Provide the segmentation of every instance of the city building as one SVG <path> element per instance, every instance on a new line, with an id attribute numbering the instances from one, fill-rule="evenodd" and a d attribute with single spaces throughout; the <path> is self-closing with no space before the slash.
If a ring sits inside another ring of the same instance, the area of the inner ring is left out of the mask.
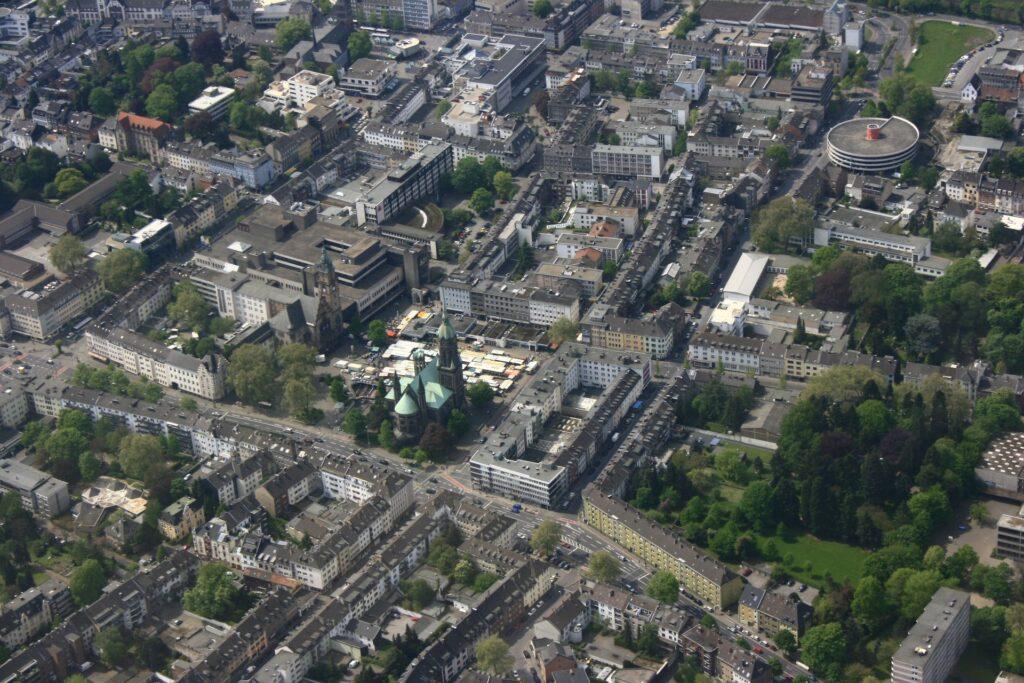
<path id="1" fill-rule="evenodd" d="M 625 317 L 615 314 L 606 304 L 594 304 L 582 322 L 583 339 L 596 346 L 619 350 L 640 352 L 657 359 L 666 358 L 674 347 L 677 335 L 686 323 L 687 314 L 681 307 L 674 303 L 664 305 L 651 315 L 640 318 Z"/>
<path id="2" fill-rule="evenodd" d="M 347 93 L 370 98 L 377 98 L 381 96 L 393 85 L 396 78 L 395 68 L 392 62 L 372 59 L 363 57 L 359 59 L 346 69 L 343 75 L 338 78 L 338 87 Z"/>
<path id="3" fill-rule="evenodd" d="M 811 617 L 811 607 L 802 601 L 797 593 L 783 594 L 745 584 L 738 605 L 738 621 L 748 629 L 764 632 L 766 638 L 773 639 L 782 630 L 790 631 L 798 641 Z"/>
<path id="4" fill-rule="evenodd" d="M 640 146 L 598 144 L 593 147 L 591 154 L 592 172 L 596 174 L 604 174 L 615 176 L 651 178 L 659 181 L 664 173 L 664 149 Z"/>
<path id="5" fill-rule="evenodd" d="M 545 41 L 541 38 L 510 34 L 498 37 L 466 33 L 445 59 L 446 68 L 453 78 L 454 90 L 471 89 L 485 91 L 488 103 L 497 114 L 503 112 L 514 98 L 526 93 L 529 85 L 535 77 L 543 73 L 545 65 Z"/>
<path id="6" fill-rule="evenodd" d="M 162 510 L 158 518 L 158 529 L 163 536 L 172 542 L 176 542 L 187 537 L 206 520 L 202 503 L 191 497 L 183 497 L 173 502 Z"/>
<path id="7" fill-rule="evenodd" d="M 51 518 L 62 514 L 69 509 L 71 504 L 68 488 L 66 483 L 30 466 L 12 459 L 0 460 L 0 491 L 17 493 L 21 498 L 23 507 L 32 513 Z"/>
<path id="8" fill-rule="evenodd" d="M 562 317 L 574 322 L 579 321 L 579 291 L 570 283 L 558 290 L 550 290 L 519 283 L 504 283 L 495 280 L 478 278 L 457 273 L 453 273 L 440 287 L 440 298 L 448 311 L 483 318 L 495 318 L 547 327 Z"/>
<path id="9" fill-rule="evenodd" d="M 424 31 L 431 31 L 440 19 L 442 15 L 439 11 L 436 0 L 355 0 L 352 5 L 352 11 L 358 16 L 363 16 L 368 21 L 391 26 L 399 26 L 405 29 Z"/>
<path id="10" fill-rule="evenodd" d="M 109 119 L 101 126 L 98 132 L 99 144 L 109 150 L 139 156 L 146 156 L 154 160 L 158 158 L 159 150 L 171 135 L 173 129 L 168 124 L 157 119 L 120 111 L 117 116 Z"/>
<path id="11" fill-rule="evenodd" d="M 40 285 L 27 289 L 16 290 L 4 298 L 0 319 L 8 319 L 12 332 L 40 340 L 49 339 L 70 322 L 95 306 L 104 297 L 104 289 L 96 272 L 89 268 L 82 268 L 63 280 L 52 279 Z"/>
<path id="12" fill-rule="evenodd" d="M 204 89 L 199 97 L 189 102 L 188 109 L 191 114 L 207 113 L 213 120 L 218 120 L 226 114 L 235 96 L 235 89 L 221 86 L 211 86 Z"/>
<path id="13" fill-rule="evenodd" d="M 970 633 L 970 595 L 965 592 L 941 586 L 936 592 L 899 647 L 892 657 L 891 666 L 891 680 L 895 683 L 941 683 L 946 681 L 968 644 Z"/>
<path id="14" fill-rule="evenodd" d="M 852 171 L 875 173 L 881 173 L 897 169 L 906 161 L 915 156 L 920 135 L 917 127 L 909 120 L 899 117 L 884 118 L 855 118 L 837 124 L 826 133 L 826 146 L 829 159 L 832 163 Z"/>

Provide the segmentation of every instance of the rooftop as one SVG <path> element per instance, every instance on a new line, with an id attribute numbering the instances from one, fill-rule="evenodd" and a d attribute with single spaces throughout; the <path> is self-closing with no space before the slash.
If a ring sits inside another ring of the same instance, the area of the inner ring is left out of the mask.
<path id="1" fill-rule="evenodd" d="M 913 123 L 901 117 L 892 117 L 888 118 L 858 118 L 839 123 L 827 133 L 828 143 L 844 153 L 870 157 L 888 156 L 916 145 L 919 139 L 919 131 Z M 869 140 L 869 130 L 877 130 L 877 138 Z M 871 129 L 871 125 L 878 128 Z"/>

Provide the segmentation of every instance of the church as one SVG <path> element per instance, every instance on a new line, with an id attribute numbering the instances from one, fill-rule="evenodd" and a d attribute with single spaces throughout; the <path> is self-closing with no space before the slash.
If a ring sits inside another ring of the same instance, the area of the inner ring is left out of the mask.
<path id="1" fill-rule="evenodd" d="M 408 443 L 419 441 L 428 423 L 432 422 L 445 425 L 452 410 L 463 407 L 465 402 L 465 386 L 456 333 L 447 316 L 443 315 L 438 331 L 438 355 L 428 362 L 422 350 L 414 351 L 415 376 L 411 378 L 398 378 L 397 373 L 393 376 L 390 394 L 394 415 L 394 426 L 396 438 L 401 442 Z"/>
<path id="2" fill-rule="evenodd" d="M 306 344 L 326 353 L 334 349 L 344 336 L 343 305 L 339 291 L 335 268 L 325 245 L 314 275 L 315 297 L 300 295 L 286 305 L 268 321 L 279 343 L 299 343 Z"/>

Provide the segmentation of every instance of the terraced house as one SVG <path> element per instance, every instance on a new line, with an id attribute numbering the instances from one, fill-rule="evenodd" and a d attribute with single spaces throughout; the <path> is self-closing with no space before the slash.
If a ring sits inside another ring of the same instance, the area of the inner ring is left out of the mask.
<path id="1" fill-rule="evenodd" d="M 583 519 L 586 523 L 637 555 L 649 565 L 657 569 L 671 572 L 679 581 L 681 589 L 718 609 L 725 609 L 737 603 L 743 587 L 743 579 L 727 567 L 677 536 L 664 526 L 648 520 L 638 511 L 622 501 L 603 493 L 591 485 L 584 493 Z"/>

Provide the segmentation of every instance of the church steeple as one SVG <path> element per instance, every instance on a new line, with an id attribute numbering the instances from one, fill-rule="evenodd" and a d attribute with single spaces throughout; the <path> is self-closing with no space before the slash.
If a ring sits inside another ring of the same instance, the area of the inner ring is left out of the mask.
<path id="1" fill-rule="evenodd" d="M 333 349 L 340 340 L 343 330 L 343 323 L 342 304 L 338 287 L 335 269 L 325 242 L 322 246 L 321 258 L 317 264 L 314 276 L 314 281 L 318 302 L 315 325 L 315 344 L 320 350 L 327 351 Z"/>
<path id="2" fill-rule="evenodd" d="M 438 357 L 437 361 L 438 379 L 441 384 L 453 392 L 456 406 L 460 407 L 464 404 L 465 388 L 461 358 L 459 353 L 457 334 L 447 315 L 443 310 L 441 322 L 438 329 Z"/>

